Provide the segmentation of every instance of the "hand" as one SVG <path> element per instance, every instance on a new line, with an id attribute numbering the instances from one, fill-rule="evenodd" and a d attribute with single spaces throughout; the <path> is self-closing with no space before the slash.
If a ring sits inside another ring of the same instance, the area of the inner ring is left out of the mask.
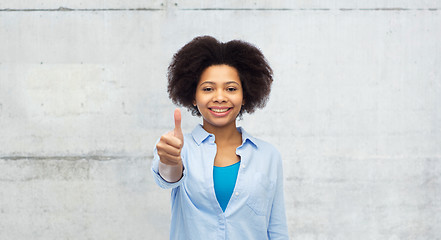
<path id="1" fill-rule="evenodd" d="M 167 133 L 162 136 L 156 146 L 159 157 L 161 162 L 167 165 L 182 165 L 181 152 L 184 143 L 183 134 L 181 128 L 181 111 L 177 108 L 174 112 L 174 116 L 175 126 L 174 130 Z"/>

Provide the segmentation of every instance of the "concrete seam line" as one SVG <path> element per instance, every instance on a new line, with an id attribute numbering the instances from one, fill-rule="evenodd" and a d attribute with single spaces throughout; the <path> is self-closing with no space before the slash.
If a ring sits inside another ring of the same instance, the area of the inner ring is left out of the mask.
<path id="1" fill-rule="evenodd" d="M 4 161 L 11 160 L 9 161 L 31 160 L 64 160 L 69 161 L 88 160 L 109 161 L 113 160 L 124 159 L 140 159 L 151 158 L 154 156 L 136 156 L 138 157 L 130 156 L 111 156 L 89 155 L 80 155 L 78 156 L 6 156 L 0 157 L 0 160 L 6 160 Z"/>
<path id="2" fill-rule="evenodd" d="M 0 11 L 7 12 L 43 12 L 64 11 L 77 11 L 81 12 L 96 11 L 160 11 L 165 9 L 157 8 L 111 8 L 97 9 L 93 8 L 89 9 L 85 8 L 86 9 L 78 9 L 62 7 L 58 7 L 60 8 L 46 9 L 12 9 L 10 8 L 0 9 Z"/>
<path id="3" fill-rule="evenodd" d="M 334 10 L 341 11 L 437 11 L 441 9 L 435 8 L 417 8 L 413 9 L 407 8 L 340 8 L 336 9 L 324 8 L 185 8 L 179 9 L 177 10 L 188 11 L 330 11 Z M 66 11 L 88 12 L 99 11 L 164 11 L 168 9 L 164 8 L 101 8 L 103 9 L 95 8 L 88 9 L 86 8 L 80 9 L 61 7 L 57 8 L 49 9 L 14 9 L 10 8 L 0 9 L 0 12 L 43 12 Z"/>

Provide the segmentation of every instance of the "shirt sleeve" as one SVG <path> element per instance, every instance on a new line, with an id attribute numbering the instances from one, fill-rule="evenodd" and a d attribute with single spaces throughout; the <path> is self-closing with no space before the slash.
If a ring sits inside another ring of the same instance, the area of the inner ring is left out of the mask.
<path id="1" fill-rule="evenodd" d="M 153 175 L 155 181 L 157 185 L 164 189 L 175 188 L 181 185 L 186 176 L 185 166 L 184 165 L 183 175 L 181 179 L 179 181 L 171 183 L 165 180 L 159 173 L 159 155 L 157 154 L 156 143 L 153 152 L 153 159 L 151 168 Z M 181 158 L 183 158 L 182 154 L 181 152 Z M 181 160 L 184 162 L 184 159 Z"/>
<path id="2" fill-rule="evenodd" d="M 283 170 L 281 158 L 279 153 L 277 151 L 277 160 L 276 158 L 278 164 L 277 169 L 277 173 L 276 190 L 274 199 L 272 205 L 269 222 L 268 231 L 268 238 L 271 240 L 284 240 L 289 239 L 289 236 L 287 226 L 286 218 L 284 197 L 283 182 Z"/>

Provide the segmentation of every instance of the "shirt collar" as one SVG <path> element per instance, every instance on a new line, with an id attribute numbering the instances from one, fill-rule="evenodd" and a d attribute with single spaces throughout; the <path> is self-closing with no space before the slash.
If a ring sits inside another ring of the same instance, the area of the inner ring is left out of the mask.
<path id="1" fill-rule="evenodd" d="M 201 124 L 198 124 L 194 129 L 191 134 L 196 143 L 199 145 L 207 138 L 210 136 L 214 136 L 215 135 L 211 134 L 204 130 Z"/>
<path id="2" fill-rule="evenodd" d="M 203 129 L 202 125 L 200 124 L 198 124 L 194 129 L 191 134 L 193 138 L 198 145 L 200 145 L 203 141 L 211 136 L 212 136 L 214 140 L 214 135 L 209 133 Z M 242 127 L 237 127 L 238 131 L 242 134 L 242 145 L 244 145 L 247 140 L 256 147 L 258 147 L 258 145 L 256 139 L 245 131 Z"/>

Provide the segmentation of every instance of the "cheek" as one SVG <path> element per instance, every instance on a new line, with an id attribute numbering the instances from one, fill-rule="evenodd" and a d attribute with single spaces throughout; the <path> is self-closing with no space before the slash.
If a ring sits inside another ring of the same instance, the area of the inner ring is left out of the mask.
<path id="1" fill-rule="evenodd" d="M 201 95 L 197 93 L 196 93 L 194 98 L 193 103 L 195 106 L 201 102 Z"/>
<path id="2" fill-rule="evenodd" d="M 236 102 L 241 105 L 244 105 L 245 101 L 243 97 L 243 94 L 239 94 L 241 95 L 237 96 L 237 101 Z"/>
<path id="3" fill-rule="evenodd" d="M 201 95 L 196 95 L 196 96 L 193 102 L 193 103 L 196 107 L 197 105 L 200 106 L 206 105 L 209 101 L 209 97 L 208 99 L 207 96 Z"/>

